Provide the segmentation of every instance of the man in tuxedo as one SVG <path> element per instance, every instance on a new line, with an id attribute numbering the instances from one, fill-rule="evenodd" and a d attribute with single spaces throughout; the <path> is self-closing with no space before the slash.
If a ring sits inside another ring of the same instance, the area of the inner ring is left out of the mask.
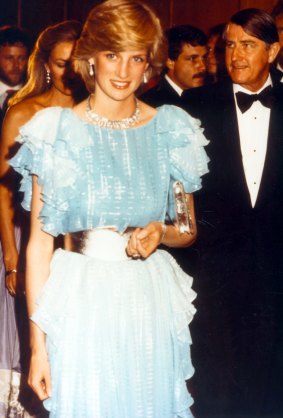
<path id="1" fill-rule="evenodd" d="M 0 28 L 0 111 L 3 118 L 8 97 L 20 88 L 25 80 L 27 63 L 30 47 L 30 39 L 26 31 L 14 26 L 4 26 Z"/>
<path id="2" fill-rule="evenodd" d="M 210 158 L 210 174 L 204 177 L 203 188 L 196 196 L 196 209 L 199 222 L 197 247 L 200 258 L 194 284 L 198 294 L 197 305 L 198 313 L 191 327 L 193 346 L 192 354 L 196 370 L 194 386 L 197 412 L 202 416 L 209 412 L 214 416 L 258 418 L 269 417 L 279 418 L 283 416 L 282 388 L 283 380 L 282 308 L 283 292 L 282 254 L 283 250 L 282 220 L 283 208 L 283 85 L 278 80 L 273 81 L 270 74 L 270 66 L 279 52 L 278 33 L 272 16 L 258 9 L 245 9 L 235 14 L 227 25 L 225 33 L 227 70 L 231 79 L 209 86 L 189 90 L 183 94 L 184 107 L 194 116 L 201 120 L 205 134 L 210 141 L 207 151 Z"/>
<path id="3" fill-rule="evenodd" d="M 207 50 L 206 45 L 207 39 L 204 33 L 199 29 L 190 25 L 181 25 L 173 27 L 166 32 L 166 36 L 168 41 L 168 56 L 166 62 L 166 68 L 165 73 L 157 85 L 147 91 L 141 96 L 141 100 L 155 107 L 167 104 L 181 106 L 181 95 L 184 90 L 204 85 L 206 74 L 206 64 Z"/>

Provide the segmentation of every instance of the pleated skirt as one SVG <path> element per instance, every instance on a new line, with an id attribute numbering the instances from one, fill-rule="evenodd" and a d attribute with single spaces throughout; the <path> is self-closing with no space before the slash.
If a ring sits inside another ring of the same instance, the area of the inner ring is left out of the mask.
<path id="1" fill-rule="evenodd" d="M 191 339 L 188 326 L 196 310 L 192 303 L 196 295 L 192 288 L 192 278 L 184 273 L 169 253 L 159 249 L 146 260 L 123 259 L 119 260 L 107 260 L 60 249 L 55 252 L 52 260 L 50 276 L 43 289 L 38 301 L 38 307 L 31 319 L 45 332 L 52 379 L 52 396 L 43 403 L 50 412 L 50 418 L 193 418 L 190 410 L 193 400 L 187 389 L 186 380 L 192 376 L 194 371 L 191 361 L 190 349 Z"/>

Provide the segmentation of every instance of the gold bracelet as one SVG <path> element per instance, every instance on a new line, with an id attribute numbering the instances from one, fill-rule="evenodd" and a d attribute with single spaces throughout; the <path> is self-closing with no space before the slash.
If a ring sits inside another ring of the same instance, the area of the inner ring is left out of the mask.
<path id="1" fill-rule="evenodd" d="M 7 270 L 5 273 L 5 277 L 7 277 L 13 273 L 17 273 L 17 269 L 9 269 L 11 270 Z"/>
<path id="2" fill-rule="evenodd" d="M 162 233 L 160 241 L 161 244 L 166 234 L 167 230 L 167 225 L 164 223 L 160 222 L 162 229 Z"/>

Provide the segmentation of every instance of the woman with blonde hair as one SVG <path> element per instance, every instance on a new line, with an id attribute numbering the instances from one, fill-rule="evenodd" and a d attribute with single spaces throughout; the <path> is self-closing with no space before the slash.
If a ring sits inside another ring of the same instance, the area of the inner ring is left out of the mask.
<path id="1" fill-rule="evenodd" d="M 161 67 L 162 30 L 158 19 L 149 6 L 134 0 L 108 0 L 93 8 L 88 17 L 74 53 L 75 70 L 80 72 L 90 93 L 89 97 L 71 109 L 51 108 L 38 113 L 29 123 L 22 127 L 20 141 L 23 145 L 10 164 L 23 175 L 21 190 L 25 193 L 23 204 L 26 209 L 31 209 L 31 233 L 27 251 L 27 279 L 26 288 L 28 307 L 31 318 L 31 359 L 29 383 L 50 412 L 50 418 L 154 418 L 193 417 L 189 407 L 193 402 L 184 382 L 194 374 L 190 356 L 190 335 L 187 325 L 192 319 L 195 310 L 192 304 L 195 294 L 191 287 L 192 278 L 186 275 L 167 252 L 158 249 L 159 244 L 178 247 L 191 245 L 197 236 L 192 193 L 201 187 L 200 176 L 207 171 L 207 158 L 203 148 L 206 143 L 197 122 L 179 108 L 164 106 L 156 110 L 138 100 L 134 94 L 143 81 Z M 177 180 L 182 182 L 186 195 L 181 195 L 182 209 L 177 205 L 177 214 L 190 217 L 185 230 L 173 222 L 175 218 L 173 186 Z M 71 233 L 72 251 L 56 250 L 53 255 L 54 237 L 61 233 Z"/>
<path id="2" fill-rule="evenodd" d="M 36 112 L 47 107 L 55 106 L 73 107 L 77 100 L 78 89 L 80 85 L 81 93 L 85 91 L 81 83 L 71 70 L 70 57 L 76 41 L 81 33 L 82 25 L 76 21 L 66 21 L 49 27 L 42 32 L 37 41 L 29 60 L 28 67 L 28 78 L 26 84 L 11 98 L 9 103 L 10 107 L 3 122 L 0 149 L 0 236 L 1 240 L 0 255 L 1 322 L 0 329 L 0 376 L 5 390 L 0 391 L 0 403 L 5 404 L 5 413 L 10 414 L 12 408 L 21 411 L 22 407 L 16 400 L 19 390 L 21 365 L 18 332 L 19 325 L 16 320 L 14 297 L 20 285 L 23 268 L 23 263 L 19 260 L 20 240 L 23 248 L 26 242 L 24 236 L 28 231 L 29 219 L 18 206 L 18 196 L 16 192 L 17 179 L 10 169 L 7 160 L 15 151 L 15 142 L 18 135 L 20 126 L 27 122 Z M 25 315 L 22 309 L 20 313 L 21 318 Z M 23 250 L 21 255 L 23 259 Z"/>

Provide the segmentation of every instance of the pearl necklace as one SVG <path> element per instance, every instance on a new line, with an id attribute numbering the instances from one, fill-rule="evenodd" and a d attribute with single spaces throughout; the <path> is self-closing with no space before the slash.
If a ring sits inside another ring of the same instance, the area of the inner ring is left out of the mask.
<path id="1" fill-rule="evenodd" d="M 111 120 L 105 117 L 98 115 L 91 107 L 90 99 L 92 98 L 90 94 L 87 100 L 86 111 L 86 115 L 90 122 L 100 127 L 114 129 L 126 129 L 136 124 L 140 119 L 140 112 L 139 103 L 136 98 L 136 107 L 134 113 L 129 117 L 118 120 Z"/>

